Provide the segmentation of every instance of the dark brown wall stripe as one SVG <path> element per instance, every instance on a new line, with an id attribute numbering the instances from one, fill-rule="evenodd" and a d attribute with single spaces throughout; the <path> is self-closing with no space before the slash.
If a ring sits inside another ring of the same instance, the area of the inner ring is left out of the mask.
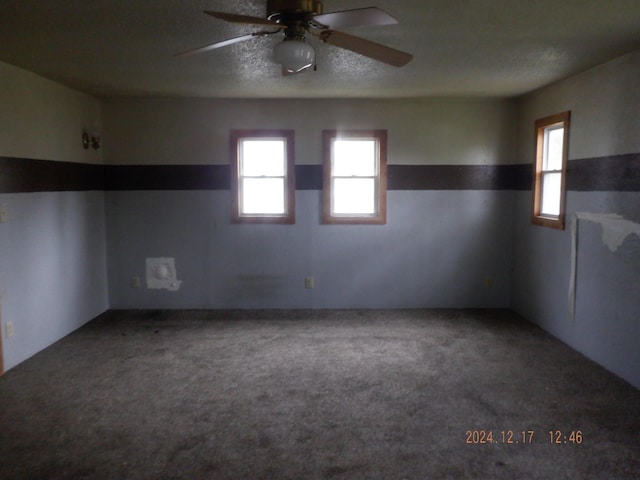
<path id="1" fill-rule="evenodd" d="M 0 157 L 0 193 L 11 193 L 49 191 L 116 190 L 229 190 L 229 165 L 91 165 L 74 163 Z M 388 189 L 393 190 L 531 190 L 532 169 L 530 164 L 492 166 L 488 165 L 388 165 Z M 568 189 L 572 191 L 640 191 L 640 154 L 623 155 L 570 161 L 568 167 Z M 296 190 L 322 190 L 322 165 L 296 165 Z"/>
<path id="2" fill-rule="evenodd" d="M 567 189 L 573 191 L 626 191 L 635 192 L 640 191 L 640 153 L 578 160 L 568 162 L 567 177 Z"/>
<path id="3" fill-rule="evenodd" d="M 75 191 L 104 190 L 105 167 L 101 165 L 95 165 L 65 162 L 60 162 L 4 157 L 0 157 L 0 193 L 16 193 L 50 191 Z"/>
<path id="4" fill-rule="evenodd" d="M 323 180 L 323 170 L 322 165 L 297 165 L 295 170 L 296 174 L 296 190 L 322 190 Z"/>
<path id="5" fill-rule="evenodd" d="M 530 165 L 503 165 L 499 166 L 477 165 L 454 166 L 450 165 L 388 165 L 388 189 L 393 190 L 525 190 L 530 188 L 531 184 L 530 179 Z"/>
<path id="6" fill-rule="evenodd" d="M 126 166 L 107 166 L 105 190 L 228 190 L 230 186 L 230 174 L 228 165 L 176 165 Z"/>

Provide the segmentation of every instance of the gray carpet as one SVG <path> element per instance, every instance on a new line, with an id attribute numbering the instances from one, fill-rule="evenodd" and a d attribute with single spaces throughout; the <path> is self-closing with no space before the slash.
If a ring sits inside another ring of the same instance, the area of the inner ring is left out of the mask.
<path id="1" fill-rule="evenodd" d="M 507 311 L 401 311 L 109 312 L 0 377 L 0 479 L 382 479 L 386 480 L 465 479 L 640 479 L 640 392 L 548 335 Z M 494 443 L 467 444 L 483 437 L 466 431 L 492 431 Z M 561 430 L 560 444 L 551 443 L 548 431 Z"/>

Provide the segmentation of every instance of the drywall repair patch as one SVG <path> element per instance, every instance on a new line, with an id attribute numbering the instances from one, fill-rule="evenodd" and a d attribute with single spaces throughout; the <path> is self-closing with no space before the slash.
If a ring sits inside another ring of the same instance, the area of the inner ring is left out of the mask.
<path id="1" fill-rule="evenodd" d="M 579 221 L 585 221 L 601 225 L 602 230 L 602 242 L 613 254 L 618 250 L 628 236 L 634 234 L 640 237 L 640 224 L 625 219 L 621 216 L 616 214 L 604 214 L 584 212 L 578 212 L 573 215 L 571 229 L 572 237 L 571 269 L 569 291 L 569 316 L 571 320 L 575 320 L 576 289 L 577 291 L 577 268 L 579 241 Z"/>
<path id="2" fill-rule="evenodd" d="M 616 214 L 605 214 L 585 213 L 579 212 L 575 214 L 578 219 L 598 224 L 602 227 L 602 238 L 603 244 L 607 246 L 612 253 L 616 252 L 619 247 L 623 244 L 626 238 L 630 235 L 635 234 L 640 238 L 640 224 L 635 223 L 625 219 L 621 216 Z"/>
<path id="3" fill-rule="evenodd" d="M 171 291 L 179 291 L 182 281 L 178 280 L 175 265 L 175 258 L 146 258 L 146 281 L 148 289 L 165 289 Z"/>

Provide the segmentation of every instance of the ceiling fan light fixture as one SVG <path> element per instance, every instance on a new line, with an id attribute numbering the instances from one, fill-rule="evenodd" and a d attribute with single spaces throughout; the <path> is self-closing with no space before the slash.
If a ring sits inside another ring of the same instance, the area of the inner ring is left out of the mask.
<path id="1" fill-rule="evenodd" d="M 286 38 L 274 47 L 273 56 L 275 62 L 281 64 L 283 69 L 290 73 L 298 73 L 312 66 L 315 61 L 315 51 L 312 46 L 307 43 L 302 36 L 292 38 Z"/>

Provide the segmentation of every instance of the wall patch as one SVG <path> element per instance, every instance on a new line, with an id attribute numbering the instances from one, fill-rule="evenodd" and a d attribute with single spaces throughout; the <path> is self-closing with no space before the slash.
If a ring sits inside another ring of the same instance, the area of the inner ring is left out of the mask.
<path id="1" fill-rule="evenodd" d="M 578 238 L 578 233 L 579 221 L 586 221 L 600 225 L 602 229 L 602 243 L 614 254 L 624 242 L 627 237 L 635 233 L 640 239 L 640 224 L 625 219 L 621 216 L 617 214 L 606 214 L 583 212 L 576 212 L 572 218 L 572 223 L 571 227 L 572 237 L 571 268 L 569 291 L 569 316 L 572 321 L 575 319 L 575 312 L 577 280 Z"/>
<path id="2" fill-rule="evenodd" d="M 171 291 L 178 291 L 182 283 L 177 277 L 174 258 L 161 258 L 146 258 L 146 281 L 148 289 L 165 289 Z"/>

